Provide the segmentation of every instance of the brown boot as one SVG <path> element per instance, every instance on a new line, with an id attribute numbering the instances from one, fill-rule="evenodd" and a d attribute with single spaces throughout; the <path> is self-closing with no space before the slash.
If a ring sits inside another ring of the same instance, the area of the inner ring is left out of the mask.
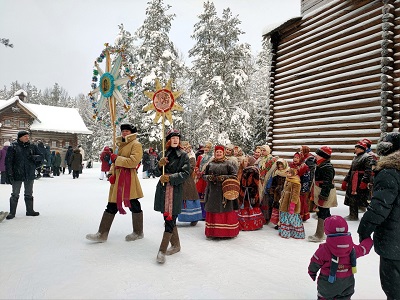
<path id="1" fill-rule="evenodd" d="M 308 241 L 313 242 L 322 242 L 324 238 L 324 220 L 320 218 L 318 218 L 318 220 L 316 232 L 314 235 L 308 237 Z"/>
<path id="2" fill-rule="evenodd" d="M 180 246 L 180 242 L 178 233 L 177 226 L 175 226 L 172 233 L 171 240 L 170 238 L 171 245 L 166 252 L 166 255 L 171 255 L 176 253 L 180 251 L 181 247 Z"/>
<path id="3" fill-rule="evenodd" d="M 161 264 L 165 263 L 165 256 L 167 249 L 168 246 L 171 239 L 172 233 L 166 232 L 164 232 L 162 241 L 161 242 L 158 254 L 157 255 L 157 262 Z"/>
<path id="4" fill-rule="evenodd" d="M 133 233 L 130 234 L 125 237 L 125 240 L 128 241 L 134 241 L 138 239 L 142 239 L 144 237 L 143 230 L 143 212 L 139 212 L 141 213 L 132 213 L 132 217 Z"/>
<path id="5" fill-rule="evenodd" d="M 99 228 L 97 233 L 93 234 L 87 234 L 86 237 L 89 240 L 96 242 L 106 242 L 107 240 L 109 231 L 115 216 L 114 214 L 109 213 L 105 211 L 103 214 Z"/>

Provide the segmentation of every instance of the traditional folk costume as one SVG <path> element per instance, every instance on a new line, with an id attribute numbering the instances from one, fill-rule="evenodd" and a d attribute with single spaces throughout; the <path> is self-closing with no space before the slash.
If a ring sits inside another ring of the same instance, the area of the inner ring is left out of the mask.
<path id="1" fill-rule="evenodd" d="M 207 182 L 207 186 L 205 192 L 205 206 L 206 214 L 205 235 L 208 237 L 236 237 L 239 233 L 239 226 L 237 213 L 234 209 L 234 201 L 225 199 L 223 195 L 222 184 L 223 181 L 229 178 L 236 178 L 237 169 L 231 161 L 227 160 L 225 156 L 221 159 L 214 158 L 207 166 L 203 177 Z M 217 144 L 215 151 L 220 150 L 224 151 L 224 147 Z"/>
<path id="2" fill-rule="evenodd" d="M 189 157 L 190 163 L 190 175 L 183 184 L 183 196 L 181 213 L 178 216 L 178 221 L 183 222 L 190 222 L 190 226 L 195 226 L 199 220 L 202 220 L 202 211 L 199 196 L 197 191 L 195 182 L 193 176 L 194 168 L 195 170 L 196 161 L 194 152 L 190 148 L 190 144 L 186 141 L 182 141 L 181 144 L 184 149 L 190 149 L 190 151 L 186 151 Z"/>
<path id="3" fill-rule="evenodd" d="M 300 213 L 302 220 L 305 221 L 309 219 L 310 217 L 308 198 L 310 192 L 311 184 L 312 186 L 311 177 L 311 173 L 309 168 L 303 161 L 302 163 L 302 158 L 300 153 L 296 152 L 294 155 L 298 160 L 297 164 L 293 161 L 294 162 L 290 163 L 290 167 L 295 168 L 296 168 L 298 172 L 298 176 L 300 177 L 301 182 L 300 203 L 301 201 Z"/>
<path id="4" fill-rule="evenodd" d="M 305 235 L 304 228 L 302 220 L 300 216 L 300 205 L 301 207 L 300 198 L 301 182 L 296 169 L 291 168 L 287 171 L 288 177 L 287 175 L 280 202 L 280 214 L 279 216 L 280 218 L 279 235 L 284 238 L 288 238 L 292 237 L 296 239 L 304 239 Z"/>

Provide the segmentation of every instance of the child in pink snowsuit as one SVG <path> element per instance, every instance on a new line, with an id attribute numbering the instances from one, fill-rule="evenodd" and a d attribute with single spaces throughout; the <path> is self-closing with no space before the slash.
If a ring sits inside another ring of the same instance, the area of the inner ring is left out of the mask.
<path id="1" fill-rule="evenodd" d="M 308 269 L 308 273 L 315 282 L 318 271 L 320 271 L 317 283 L 318 299 L 350 299 L 354 292 L 355 281 L 354 274 L 356 271 L 356 258 L 363 256 L 369 253 L 373 243 L 371 238 L 364 239 L 360 245 L 354 245 L 351 234 L 348 230 L 348 225 L 345 219 L 340 216 L 332 216 L 324 220 L 324 231 L 327 236 L 326 243 L 322 243 L 312 257 Z"/>

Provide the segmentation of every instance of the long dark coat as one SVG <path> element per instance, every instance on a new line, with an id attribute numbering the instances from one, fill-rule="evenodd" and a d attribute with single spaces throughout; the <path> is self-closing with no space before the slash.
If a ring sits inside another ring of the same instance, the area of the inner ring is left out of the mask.
<path id="1" fill-rule="evenodd" d="M 80 171 L 81 169 L 81 165 L 83 160 L 82 158 L 82 154 L 81 154 L 79 149 L 75 149 L 73 152 L 71 160 L 71 167 L 73 171 Z"/>
<path id="2" fill-rule="evenodd" d="M 220 213 L 233 211 L 235 209 L 234 204 L 237 206 L 237 200 L 227 200 L 224 206 L 224 200 L 222 186 L 222 181 L 216 180 L 218 181 L 210 180 L 214 178 L 209 175 L 215 176 L 222 175 L 226 175 L 230 178 L 235 178 L 237 174 L 237 169 L 235 165 L 229 160 L 220 161 L 216 161 L 212 160 L 207 166 L 204 173 L 203 177 L 207 182 L 207 186 L 205 192 L 205 211 L 213 213 Z"/>
<path id="3" fill-rule="evenodd" d="M 148 151 L 149 150 L 145 150 L 143 154 L 142 161 L 142 166 L 143 164 L 142 171 L 144 172 L 149 170 L 150 168 L 150 155 Z"/>
<path id="4" fill-rule="evenodd" d="M 373 160 L 372 156 L 364 152 L 356 156 L 353 160 L 350 168 L 344 180 L 347 184 L 346 194 L 345 197 L 344 204 L 348 206 L 352 205 L 368 207 L 369 192 L 368 188 L 362 189 L 359 187 L 362 181 L 367 184 L 370 183 L 372 170 L 372 166 Z M 357 172 L 361 172 L 358 175 L 356 186 L 356 194 L 352 195 L 353 185 L 353 178 Z"/>
<path id="5" fill-rule="evenodd" d="M 171 147 L 166 150 L 165 155 L 168 159 L 169 163 L 165 167 L 165 174 L 169 176 L 170 181 L 169 182 L 173 187 L 173 202 L 172 215 L 178 215 L 181 211 L 183 195 L 183 184 L 184 182 L 190 174 L 190 165 L 189 158 L 186 152 L 181 149 Z M 159 181 L 157 185 L 156 190 L 154 205 L 154 210 L 164 213 L 165 209 L 165 193 L 167 184 L 163 184 Z M 162 175 L 162 168 L 156 168 L 154 171 L 155 176 L 158 177 Z"/>
<path id="6" fill-rule="evenodd" d="M 18 141 L 12 143 L 10 147 L 9 146 L 7 150 L 6 161 L 6 169 L 7 181 L 9 180 L 9 176 L 12 176 L 14 181 L 18 181 L 35 180 L 35 170 L 38 164 L 39 166 L 43 160 L 43 156 L 41 152 L 36 145 L 29 142 L 23 144 L 20 140 L 16 140 Z"/>
<path id="7" fill-rule="evenodd" d="M 358 232 L 361 239 L 368 238 L 374 231 L 373 239 L 375 252 L 379 255 L 385 258 L 395 260 L 400 260 L 400 253 L 399 249 L 400 245 L 400 151 L 397 151 L 387 156 L 381 157 L 375 170 L 375 175 L 372 200 L 370 204 L 363 216 L 358 227 Z"/>

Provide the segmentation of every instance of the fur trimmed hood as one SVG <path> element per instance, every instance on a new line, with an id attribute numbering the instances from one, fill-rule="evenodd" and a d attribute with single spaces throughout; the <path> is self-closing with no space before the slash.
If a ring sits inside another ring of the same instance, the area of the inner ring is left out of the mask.
<path id="1" fill-rule="evenodd" d="M 377 164 L 376 171 L 388 168 L 393 169 L 399 170 L 400 172 L 400 151 L 396 151 L 388 155 L 380 157 L 380 158 Z"/>

